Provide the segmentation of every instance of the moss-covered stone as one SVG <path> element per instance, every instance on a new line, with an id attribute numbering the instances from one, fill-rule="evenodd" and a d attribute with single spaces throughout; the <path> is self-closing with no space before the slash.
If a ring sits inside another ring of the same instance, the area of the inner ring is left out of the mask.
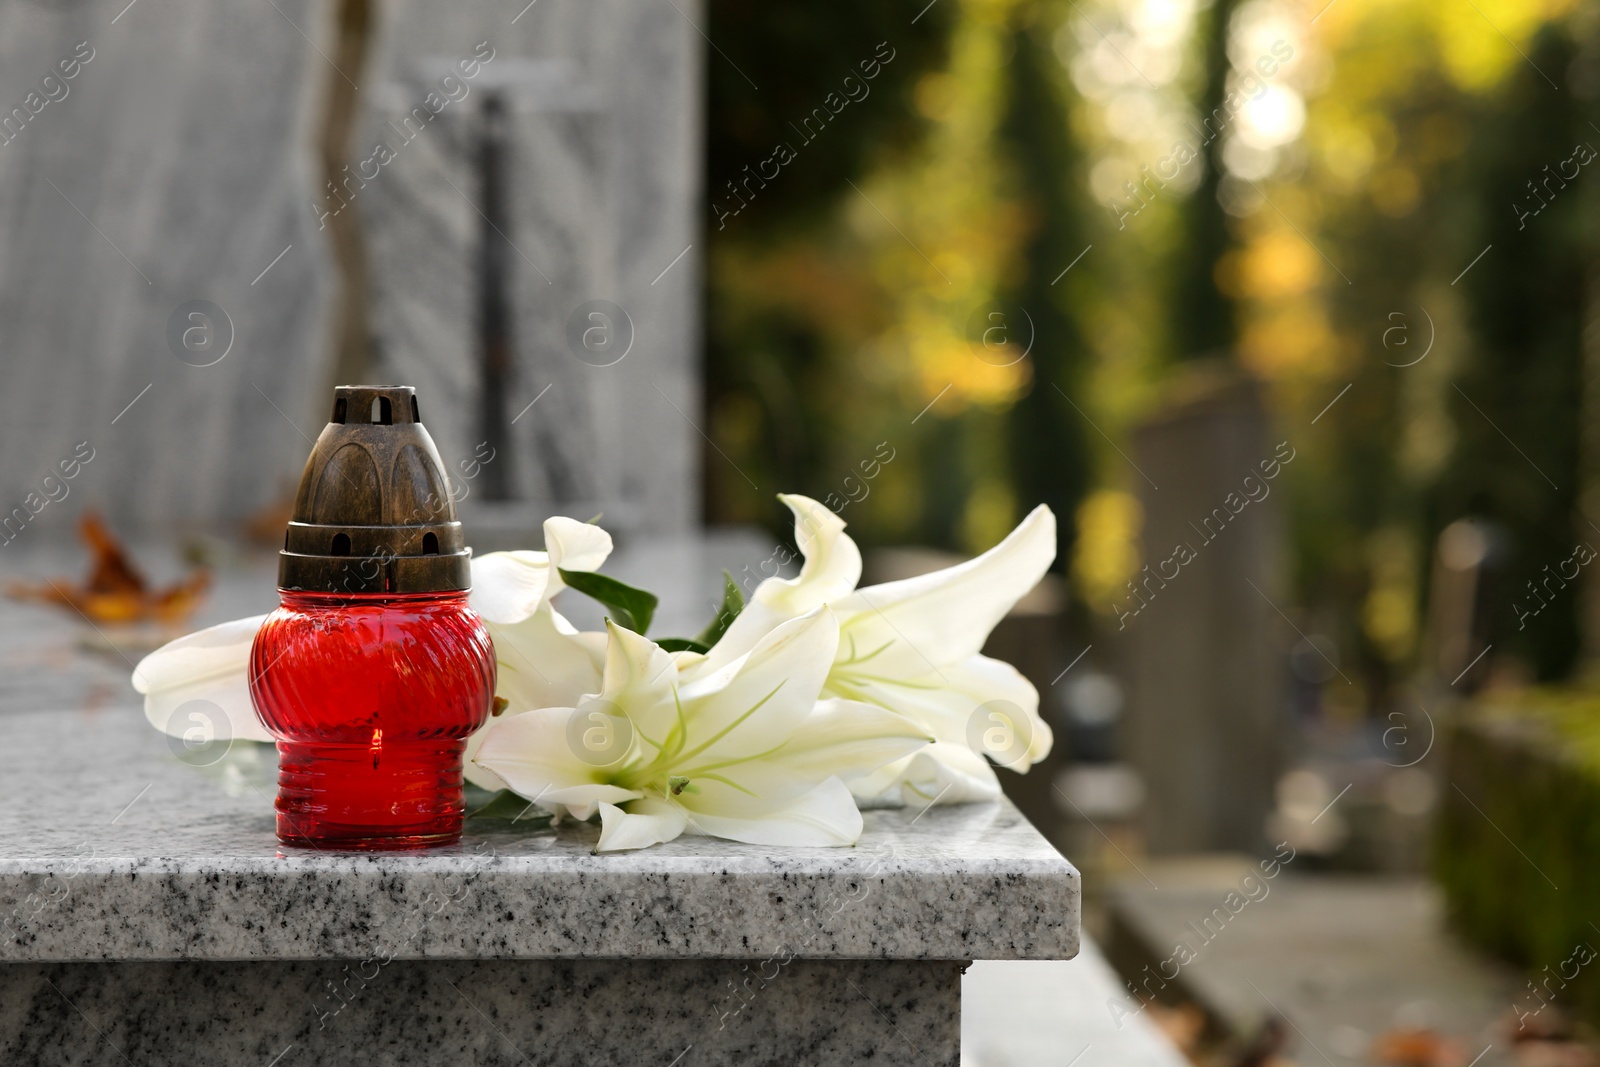
<path id="1" fill-rule="evenodd" d="M 1549 984 L 1541 988 L 1563 1009 L 1600 1024 L 1600 962 L 1584 967 L 1567 983 L 1557 973 L 1577 945 L 1600 946 L 1600 692 L 1540 691 L 1487 702 L 1460 718 L 1448 732 L 1446 772 L 1433 866 L 1445 893 L 1452 923 L 1467 939 L 1520 965 Z M 1538 1007 L 1530 992 L 1524 1008 Z"/>

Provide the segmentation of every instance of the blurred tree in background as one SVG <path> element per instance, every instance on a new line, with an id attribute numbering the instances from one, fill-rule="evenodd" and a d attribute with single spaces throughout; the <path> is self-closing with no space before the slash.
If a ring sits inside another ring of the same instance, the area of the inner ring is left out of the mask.
<path id="1" fill-rule="evenodd" d="M 1046 503 L 1060 516 L 1072 517 L 1089 486 L 1084 416 L 1074 409 L 1071 397 L 1080 393 L 1090 355 L 1071 298 L 1082 289 L 1060 284 L 1090 248 L 1082 205 L 1086 199 L 1081 177 L 1081 152 L 1069 130 L 1070 89 L 1053 45 L 1060 16 L 1054 5 L 1037 3 L 1017 9 L 1011 33 L 1005 83 L 1006 99 L 996 145 L 1013 166 L 1007 197 L 1025 213 L 1016 258 L 1003 280 L 998 301 L 980 309 L 978 326 L 989 322 L 995 314 L 1023 319 L 1010 325 L 1026 332 L 1031 376 L 1008 415 L 1009 447 L 1008 465 L 1014 494 L 1023 506 Z M 1064 569 L 1073 556 L 1076 524 L 1065 520 L 1058 525 L 1057 569 Z"/>
<path id="2" fill-rule="evenodd" d="M 1572 588 L 1518 628 L 1525 587 L 1600 535 L 1578 509 L 1595 464 L 1582 462 L 1584 397 L 1597 391 L 1584 367 L 1600 169 L 1569 163 L 1578 144 L 1597 146 L 1596 12 L 1568 0 L 1347 0 L 1307 5 L 1276 0 L 959 0 L 857 7 L 711 1 L 709 188 L 713 204 L 785 139 L 796 155 L 731 218 L 709 209 L 707 518 L 784 526 L 770 494 L 787 488 L 838 500 L 882 441 L 896 456 L 842 514 L 863 543 L 915 542 L 968 552 L 988 547 L 1035 502 L 1048 501 L 1062 519 L 1061 559 L 1078 599 L 1107 619 L 1110 600 L 1138 567 L 1136 474 L 1120 451 L 1185 357 L 1222 350 L 1264 384 L 1279 430 L 1304 456 L 1285 483 L 1296 625 L 1335 647 L 1358 684 L 1328 694 L 1357 713 L 1387 706 L 1418 667 L 1435 539 L 1444 525 L 1470 515 L 1503 529 L 1501 599 L 1490 606 L 1495 646 L 1546 679 L 1569 672 L 1579 649 L 1583 601 Z M 862 100 L 849 102 L 814 140 L 792 131 L 885 41 L 894 52 Z M 997 310 L 1014 337 L 1022 307 L 1034 345 L 1024 360 L 987 358 L 980 338 Z M 1197 149 L 1195 161 L 1169 166 L 1180 141 Z M 1238 106 L 1209 141 L 1205 119 Z"/>
<path id="3" fill-rule="evenodd" d="M 1291 484 L 1295 584 L 1312 620 L 1359 669 L 1356 702 L 1383 709 L 1418 663 L 1435 540 L 1443 527 L 1464 516 L 1489 520 L 1505 533 L 1487 623 L 1499 663 L 1518 658 L 1543 678 L 1561 677 L 1572 667 L 1581 597 L 1574 588 L 1521 634 L 1514 606 L 1526 579 L 1572 554 L 1577 486 L 1581 295 L 1594 232 L 1577 225 L 1582 195 L 1569 195 L 1552 227 L 1520 231 L 1513 207 L 1544 163 L 1568 158 L 1594 102 L 1576 82 L 1557 89 L 1536 67 L 1560 81 L 1569 77 L 1576 8 L 1569 4 L 1509 4 L 1481 10 L 1417 3 L 1377 4 L 1340 1 L 1315 27 L 1304 132 L 1261 188 L 1270 201 L 1239 199 L 1242 250 L 1223 277 L 1243 306 L 1242 357 L 1272 385 L 1285 432 L 1305 439 L 1305 476 Z"/>
<path id="4" fill-rule="evenodd" d="M 863 101 L 850 103 L 814 144 L 795 142 L 796 159 L 736 217 L 714 219 L 709 234 L 708 386 L 713 438 L 732 463 L 713 452 L 707 457 L 708 513 L 712 521 L 757 520 L 783 529 L 769 494 L 781 488 L 848 500 L 847 482 L 885 441 L 896 457 L 871 484 L 872 505 L 849 503 L 841 513 L 865 541 L 912 540 L 964 552 L 989 546 L 1019 517 L 1019 503 L 1047 502 L 1071 517 L 1090 479 L 1082 416 L 1071 407 L 1089 358 L 1079 314 L 1087 272 L 1062 272 L 1090 242 L 1077 140 L 1070 128 L 1073 94 L 1059 57 L 1057 34 L 1069 5 L 1056 2 L 943 3 L 865 13 L 838 4 L 783 12 L 712 0 L 711 36 L 727 57 L 711 56 L 708 179 L 713 199 L 749 160 L 762 158 L 863 60 L 885 45 L 893 54 Z M 984 352 L 984 333 L 999 311 L 1015 344 L 1001 353 Z M 1062 522 L 1061 562 L 1070 558 L 1074 523 Z"/>
<path id="5" fill-rule="evenodd" d="M 754 0 L 709 0 L 715 47 L 709 57 L 708 189 L 713 199 L 729 201 L 727 182 L 737 182 L 780 143 L 788 143 L 806 162 L 783 169 L 782 178 L 758 186 L 731 237 L 756 228 L 770 236 L 813 228 L 869 165 L 885 163 L 915 144 L 924 131 L 913 101 L 913 89 L 922 74 L 945 63 L 953 4 L 936 2 L 913 24 L 914 9 L 896 5 L 859 6 L 833 0 L 803 5 L 758 3 Z M 865 94 L 846 85 L 847 76 L 866 86 Z M 817 108 L 826 111 L 825 122 L 812 117 Z"/>
<path id="6" fill-rule="evenodd" d="M 912 99 L 919 78 L 946 61 L 952 3 L 936 4 L 913 25 L 907 12 L 829 0 L 804 5 L 773 5 L 744 0 L 711 0 L 707 156 L 710 304 L 707 320 L 706 389 L 714 439 L 724 453 L 707 453 L 707 509 L 712 519 L 780 523 L 771 494 L 794 490 L 825 499 L 862 460 L 873 458 L 876 424 L 861 386 L 878 376 L 861 365 L 860 347 L 888 324 L 883 282 L 837 233 L 839 205 L 872 166 L 892 166 L 925 137 L 924 122 Z"/>
<path id="7" fill-rule="evenodd" d="M 1198 101 L 1196 138 L 1201 158 L 1198 188 L 1183 200 L 1174 255 L 1175 278 L 1170 325 L 1172 350 L 1184 358 L 1220 354 L 1231 358 L 1237 341 L 1233 305 L 1216 285 L 1215 272 L 1233 242 L 1228 217 L 1217 196 L 1225 171 L 1222 152 L 1226 142 L 1214 125 L 1226 112 L 1229 92 L 1236 92 L 1229 46 L 1237 0 L 1214 0 L 1197 27 L 1203 83 Z"/>
<path id="8" fill-rule="evenodd" d="M 1583 394 L 1582 337 L 1591 228 L 1584 223 L 1586 197 L 1572 185 L 1595 177 L 1578 164 L 1586 142 L 1600 146 L 1600 133 L 1586 123 L 1586 108 L 1572 85 L 1576 49 L 1564 25 L 1544 26 L 1527 49 L 1530 61 L 1513 68 L 1505 83 L 1482 105 L 1478 136 L 1465 162 L 1464 226 L 1487 252 L 1463 280 L 1473 349 L 1458 381 L 1454 417 L 1461 434 L 1458 448 L 1437 489 L 1436 515 L 1442 522 L 1461 514 L 1481 515 L 1505 530 L 1509 543 L 1503 584 L 1509 604 L 1492 621 L 1491 639 L 1521 654 L 1542 681 L 1567 676 L 1580 650 L 1581 597 L 1561 573 L 1580 539 L 1600 548 L 1600 533 L 1577 512 L 1581 483 L 1579 432 Z"/>

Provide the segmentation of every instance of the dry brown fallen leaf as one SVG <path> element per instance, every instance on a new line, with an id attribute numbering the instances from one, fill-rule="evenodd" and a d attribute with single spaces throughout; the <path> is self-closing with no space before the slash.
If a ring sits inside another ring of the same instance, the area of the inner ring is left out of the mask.
<path id="1" fill-rule="evenodd" d="M 128 623 L 147 621 L 176 624 L 189 616 L 200 603 L 211 582 L 209 570 L 197 570 L 182 581 L 164 589 L 152 589 L 110 527 L 93 511 L 84 513 L 79 523 L 79 532 L 94 556 L 88 580 L 80 586 L 67 579 L 47 579 L 44 583 L 11 582 L 6 591 L 15 599 L 61 604 L 75 609 L 93 622 Z"/>
<path id="2" fill-rule="evenodd" d="M 1386 1032 L 1375 1039 L 1371 1052 L 1372 1058 L 1380 1063 L 1406 1067 L 1460 1067 L 1466 1062 L 1465 1049 L 1460 1043 L 1445 1037 L 1432 1029 L 1418 1028 L 1398 1028 Z"/>
<path id="3" fill-rule="evenodd" d="M 1187 1002 L 1176 1006 L 1170 1006 L 1151 1001 L 1147 1006 L 1152 1023 L 1187 1057 L 1193 1060 L 1202 1038 L 1206 1023 L 1203 1012 L 1195 1005 Z"/>

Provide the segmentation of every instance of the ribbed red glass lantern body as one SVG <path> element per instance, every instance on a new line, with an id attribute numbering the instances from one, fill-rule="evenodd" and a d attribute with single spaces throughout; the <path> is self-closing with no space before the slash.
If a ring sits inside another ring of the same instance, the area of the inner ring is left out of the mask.
<path id="1" fill-rule="evenodd" d="M 470 557 L 441 458 L 423 423 L 415 391 L 409 386 L 337 386 L 330 415 L 304 468 L 278 561 L 279 609 L 268 617 L 252 645 L 249 685 L 257 715 L 278 743 L 281 766 L 276 828 L 286 844 L 342 849 L 409 849 L 458 840 L 463 820 L 462 760 L 466 739 L 487 721 L 497 669 L 488 632 L 466 601 L 471 584 Z"/>
<path id="2" fill-rule="evenodd" d="M 259 718 L 278 741 L 280 760 L 277 824 L 280 841 L 290 844 L 347 849 L 409 849 L 458 840 L 463 818 L 462 756 L 466 739 L 486 722 L 494 694 L 496 667 L 490 638 L 462 592 L 357 595 L 283 590 L 280 608 L 269 616 L 256 638 L 251 653 L 250 690 Z"/>

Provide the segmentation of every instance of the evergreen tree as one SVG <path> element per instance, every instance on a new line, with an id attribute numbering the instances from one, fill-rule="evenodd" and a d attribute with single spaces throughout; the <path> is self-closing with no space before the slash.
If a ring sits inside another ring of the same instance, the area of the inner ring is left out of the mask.
<path id="1" fill-rule="evenodd" d="M 1088 487 L 1089 467 L 1084 431 L 1086 417 L 1072 405 L 1084 406 L 1079 391 L 1089 352 L 1069 298 L 1080 278 L 1061 273 L 1090 244 L 1079 205 L 1088 201 L 1080 186 L 1081 158 L 1070 132 L 1067 83 L 1051 44 L 1058 19 L 1045 17 L 1055 6 L 1040 2 L 1022 9 L 1013 32 L 1013 55 L 1008 69 L 1006 106 L 999 133 L 1011 162 L 1016 199 L 1023 204 L 1031 228 L 1020 249 L 1020 266 L 1013 285 L 998 301 L 1013 330 L 1029 330 L 1032 382 L 1009 414 L 1009 449 L 1015 495 L 1028 506 L 1046 502 L 1058 516 L 1057 570 L 1064 570 L 1072 558 L 1076 510 Z"/>
<path id="2" fill-rule="evenodd" d="M 1488 248 L 1459 283 L 1467 292 L 1468 318 L 1474 341 L 1468 369 L 1458 378 L 1453 412 L 1461 443 L 1442 486 L 1442 520 L 1473 513 L 1493 520 L 1509 533 L 1500 600 L 1490 608 L 1491 641 L 1526 657 L 1542 681 L 1567 676 L 1580 649 L 1581 598 L 1578 584 L 1560 576 L 1580 539 L 1600 549 L 1600 535 L 1578 517 L 1585 253 L 1580 215 L 1585 203 L 1576 182 L 1595 181 L 1600 160 L 1584 165 L 1600 142 L 1570 84 L 1557 91 L 1544 75 L 1564 81 L 1576 51 L 1564 28 L 1552 23 L 1543 29 L 1529 52 L 1531 63 L 1519 65 L 1486 114 L 1473 148 L 1469 175 L 1477 216 L 1464 255 Z"/>
<path id="3" fill-rule="evenodd" d="M 1217 197 L 1223 172 L 1222 153 L 1226 127 L 1228 83 L 1231 66 L 1227 50 L 1230 25 L 1238 0 L 1216 0 L 1201 18 L 1203 85 L 1197 108 L 1201 159 L 1204 168 L 1199 185 L 1180 207 L 1179 237 L 1174 252 L 1173 297 L 1169 322 L 1174 333 L 1169 342 L 1178 358 L 1232 353 L 1238 337 L 1233 306 L 1216 285 L 1215 268 L 1232 244 L 1228 218 Z"/>

